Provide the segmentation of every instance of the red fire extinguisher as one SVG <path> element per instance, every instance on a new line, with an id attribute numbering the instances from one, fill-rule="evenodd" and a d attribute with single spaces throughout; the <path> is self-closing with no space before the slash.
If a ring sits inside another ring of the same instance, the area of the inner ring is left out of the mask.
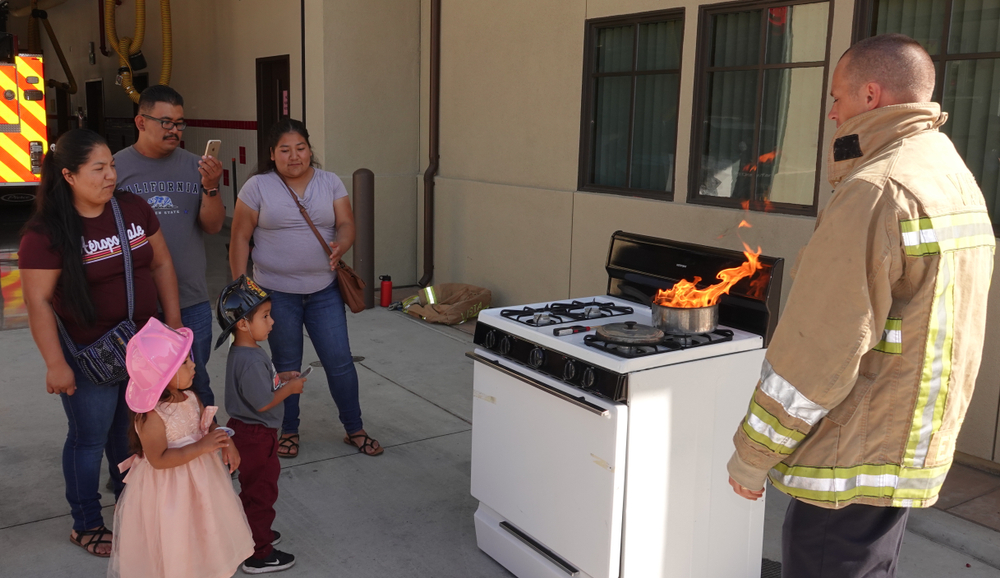
<path id="1" fill-rule="evenodd" d="M 387 275 L 383 275 L 379 277 L 381 282 L 380 295 L 380 306 L 387 307 L 390 305 L 392 296 L 392 287 L 391 276 Z"/>

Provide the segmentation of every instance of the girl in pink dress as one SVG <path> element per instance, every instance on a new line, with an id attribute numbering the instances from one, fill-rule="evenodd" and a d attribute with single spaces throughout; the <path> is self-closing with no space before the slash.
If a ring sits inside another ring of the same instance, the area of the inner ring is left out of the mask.
<path id="1" fill-rule="evenodd" d="M 126 486 L 116 506 L 114 524 L 115 534 L 108 574 L 109 578 L 230 578 L 243 561 L 254 553 L 254 544 L 241 504 L 232 486 L 230 474 L 239 466 L 239 454 L 226 433 L 211 421 L 217 409 L 213 406 L 203 408 L 195 395 L 186 391 L 192 384 L 195 366 L 190 354 L 193 333 L 188 329 L 173 330 L 153 318 L 128 343 L 126 361 L 130 379 L 126 392 L 126 401 L 133 412 L 132 443 L 135 455 L 118 466 L 123 470 L 131 468 L 125 479 Z"/>

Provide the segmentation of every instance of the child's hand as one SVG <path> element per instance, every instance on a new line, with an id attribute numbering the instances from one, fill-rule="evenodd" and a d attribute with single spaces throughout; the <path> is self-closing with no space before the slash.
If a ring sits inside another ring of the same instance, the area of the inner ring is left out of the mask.
<path id="1" fill-rule="evenodd" d="M 231 446 L 228 435 L 223 431 L 219 429 L 215 429 L 207 434 L 198 442 L 203 453 L 211 453 Z"/>
<path id="2" fill-rule="evenodd" d="M 303 393 L 304 384 L 307 380 L 307 378 L 300 378 L 296 377 L 296 378 L 290 380 L 285 386 L 293 394 L 299 394 Z"/>
<path id="3" fill-rule="evenodd" d="M 221 450 L 223 462 L 229 466 L 229 473 L 231 474 L 237 470 L 241 461 L 241 457 L 235 444 L 230 443 L 227 447 L 223 447 Z"/>
<path id="4" fill-rule="evenodd" d="M 282 383 L 286 383 L 291 380 L 297 377 L 301 373 L 297 371 L 287 371 L 285 372 L 280 372 L 277 374 L 280 382 Z"/>

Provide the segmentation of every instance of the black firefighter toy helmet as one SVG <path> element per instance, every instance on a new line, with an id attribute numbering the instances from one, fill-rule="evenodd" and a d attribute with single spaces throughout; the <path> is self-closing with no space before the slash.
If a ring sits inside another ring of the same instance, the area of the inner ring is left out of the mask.
<path id="1" fill-rule="evenodd" d="M 215 345 L 215 350 L 221 346 L 236 327 L 238 321 L 249 316 L 255 308 L 269 299 L 269 294 L 245 275 L 241 275 L 238 279 L 230 283 L 222 290 L 217 305 L 216 312 L 217 320 L 223 331 Z"/>

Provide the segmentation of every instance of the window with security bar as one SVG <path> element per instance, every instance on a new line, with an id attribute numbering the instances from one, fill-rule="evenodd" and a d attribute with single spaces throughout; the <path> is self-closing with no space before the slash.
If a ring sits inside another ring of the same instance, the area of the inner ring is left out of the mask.
<path id="1" fill-rule="evenodd" d="M 581 190 L 615 193 L 669 200 L 673 199 L 681 53 L 684 10 L 671 10 L 620 17 L 596 19 L 587 21 L 581 136 L 579 186 Z"/>
<path id="2" fill-rule="evenodd" d="M 816 215 L 826 101 L 824 87 L 828 73 L 832 7 L 831 2 L 749 2 L 737 4 L 728 3 L 720 7 L 702 6 L 699 18 L 699 47 L 688 198 L 692 203 L 809 215 Z"/>
<path id="3" fill-rule="evenodd" d="M 996 234 L 1000 236 L 1000 0 L 865 0 L 858 3 L 855 15 L 856 39 L 892 32 L 905 34 L 917 40 L 929 53 L 936 66 L 937 78 L 933 100 L 941 104 L 949 119 L 941 128 L 951 139 L 984 193 Z"/>

